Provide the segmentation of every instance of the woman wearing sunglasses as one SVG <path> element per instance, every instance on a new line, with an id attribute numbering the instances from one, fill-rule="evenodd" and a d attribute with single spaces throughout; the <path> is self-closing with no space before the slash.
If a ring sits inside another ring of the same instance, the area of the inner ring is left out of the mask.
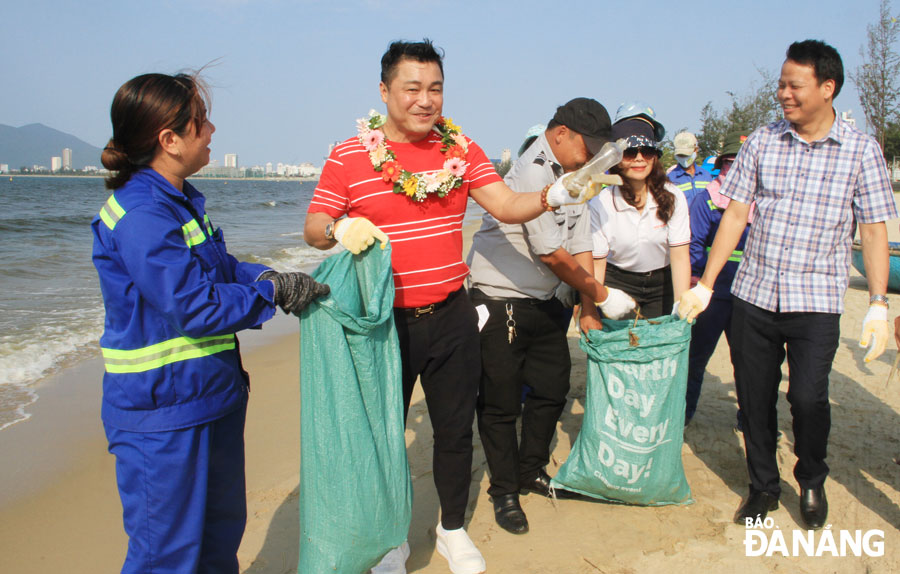
<path id="1" fill-rule="evenodd" d="M 606 285 L 620 289 L 635 299 L 643 316 L 650 318 L 670 313 L 674 303 L 690 285 L 690 265 L 689 248 L 691 236 L 687 205 L 683 194 L 669 182 L 660 161 L 661 152 L 656 137 L 661 128 L 656 121 L 640 116 L 623 119 L 612 126 L 612 138 L 625 140 L 627 145 L 622 162 L 610 171 L 623 177 L 623 185 L 606 188 L 591 201 L 595 278 Z"/>

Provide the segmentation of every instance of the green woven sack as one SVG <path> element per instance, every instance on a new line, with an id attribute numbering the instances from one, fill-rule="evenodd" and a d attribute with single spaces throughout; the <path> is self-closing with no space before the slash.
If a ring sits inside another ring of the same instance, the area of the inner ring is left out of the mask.
<path id="1" fill-rule="evenodd" d="M 582 427 L 568 458 L 552 481 L 553 486 L 605 500 L 641 505 L 687 504 L 693 502 L 681 460 L 685 406 L 685 397 L 691 327 L 686 321 L 667 316 L 651 321 L 617 321 L 604 319 L 602 331 L 596 330 L 581 338 L 580 346 L 587 353 L 588 361 L 586 406 Z"/>
<path id="2" fill-rule="evenodd" d="M 299 574 L 328 573 L 357 574 L 368 571 L 392 548 L 401 545 L 407 537 L 411 518 L 412 487 L 405 445 L 400 354 L 393 316 L 394 287 L 390 262 L 390 249 L 371 248 L 359 256 L 344 251 L 325 260 L 311 276 L 331 287 L 331 296 L 313 302 L 301 315 L 301 460 L 299 513 L 300 525 Z"/>

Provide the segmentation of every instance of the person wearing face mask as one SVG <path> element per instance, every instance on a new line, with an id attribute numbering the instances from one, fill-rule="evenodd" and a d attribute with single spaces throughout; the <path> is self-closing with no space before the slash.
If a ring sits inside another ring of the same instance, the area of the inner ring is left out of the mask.
<path id="1" fill-rule="evenodd" d="M 723 332 L 730 345 L 731 339 L 730 321 L 732 312 L 731 285 L 742 255 L 745 241 L 752 221 L 752 213 L 744 232 L 713 287 L 713 293 L 708 311 L 699 316 L 692 328 L 687 385 L 685 425 L 689 423 L 696 412 L 705 370 Z M 702 275 L 706 265 L 707 255 L 711 247 L 724 212 L 731 199 L 720 194 L 719 191 L 741 146 L 750 133 L 743 130 L 735 130 L 727 133 L 721 154 L 716 158 L 715 169 L 719 170 L 719 175 L 703 190 L 697 193 L 690 205 L 690 218 L 691 234 L 690 255 L 693 284 Z M 738 428 L 740 428 L 740 416 L 738 415 Z"/>
<path id="2" fill-rule="evenodd" d="M 695 135 L 685 131 L 676 135 L 674 139 L 674 156 L 677 164 L 668 171 L 668 178 L 684 195 L 689 205 L 695 196 L 707 187 L 714 177 L 705 169 L 696 163 L 699 149 Z"/>

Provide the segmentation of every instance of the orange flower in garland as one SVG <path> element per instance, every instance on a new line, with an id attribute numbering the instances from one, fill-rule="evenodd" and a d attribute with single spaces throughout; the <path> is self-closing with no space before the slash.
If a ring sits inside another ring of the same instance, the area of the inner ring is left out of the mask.
<path id="1" fill-rule="evenodd" d="M 382 177 L 385 182 L 397 182 L 400 177 L 402 168 L 399 162 L 391 160 L 386 162 L 381 165 Z"/>
<path id="2" fill-rule="evenodd" d="M 443 198 L 452 190 L 460 187 L 468 165 L 465 161 L 467 150 L 467 142 L 460 132 L 460 128 L 454 124 L 450 118 L 440 117 L 432 129 L 441 137 L 442 149 L 445 159 L 442 168 L 420 177 L 404 169 L 397 159 L 393 151 L 387 146 L 382 127 L 386 120 L 384 116 L 371 109 L 368 120 L 364 118 L 357 120 L 358 138 L 367 151 L 375 171 L 380 172 L 384 181 L 393 184 L 394 193 L 407 195 L 412 201 L 423 202 L 430 194 Z"/>
<path id="3" fill-rule="evenodd" d="M 465 160 L 467 152 L 459 146 L 456 145 L 449 148 L 444 154 L 447 159 L 456 158 Z"/>

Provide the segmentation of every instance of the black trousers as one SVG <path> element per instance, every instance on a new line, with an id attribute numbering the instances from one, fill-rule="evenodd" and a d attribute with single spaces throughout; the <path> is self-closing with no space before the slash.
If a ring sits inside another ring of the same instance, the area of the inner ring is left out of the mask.
<path id="1" fill-rule="evenodd" d="M 817 488 L 824 483 L 829 470 L 825 461 L 830 427 L 829 376 L 839 341 L 839 314 L 825 313 L 789 313 L 768 311 L 735 297 L 733 301 L 731 353 L 735 374 L 738 401 L 741 412 L 751 490 L 766 492 L 778 498 L 781 491 L 776 453 L 777 445 L 777 420 L 776 405 L 783 361 L 787 356 L 790 375 L 787 395 L 793 419 L 794 451 L 798 459 L 794 469 L 794 477 L 803 489 Z"/>
<path id="2" fill-rule="evenodd" d="M 404 421 L 408 413 L 411 397 L 416 380 L 420 376 L 434 435 L 433 458 L 433 475 L 442 511 L 441 522 L 445 529 L 451 530 L 463 527 L 471 482 L 473 427 L 476 398 L 481 366 L 476 312 L 464 290 L 460 289 L 448 297 L 446 304 L 433 313 L 414 317 L 404 309 L 395 309 L 394 313 L 401 353 L 404 399 Z"/>
<path id="3" fill-rule="evenodd" d="M 569 318 L 561 303 L 555 297 L 546 302 L 527 299 L 496 300 L 487 298 L 473 290 L 472 300 L 475 305 L 484 304 L 491 315 L 481 331 L 482 374 L 478 400 L 478 426 L 490 472 L 489 495 L 494 497 L 518 492 L 520 484 L 534 479 L 550 460 L 550 445 L 560 416 L 566 404 L 571 363 L 566 334 Z M 513 343 L 509 342 L 507 303 L 511 306 L 516 333 Z M 521 412 L 521 442 L 516 431 L 516 420 Z M 524 384 L 530 388 L 522 407 L 522 389 Z"/>
<path id="4" fill-rule="evenodd" d="M 643 316 L 649 318 L 654 318 L 670 313 L 674 303 L 674 295 L 671 274 L 671 270 L 669 266 L 648 272 L 633 272 L 624 270 L 607 263 L 604 284 L 608 287 L 620 289 L 633 298 L 637 303 Z M 633 312 L 630 317 L 634 316 Z"/>

